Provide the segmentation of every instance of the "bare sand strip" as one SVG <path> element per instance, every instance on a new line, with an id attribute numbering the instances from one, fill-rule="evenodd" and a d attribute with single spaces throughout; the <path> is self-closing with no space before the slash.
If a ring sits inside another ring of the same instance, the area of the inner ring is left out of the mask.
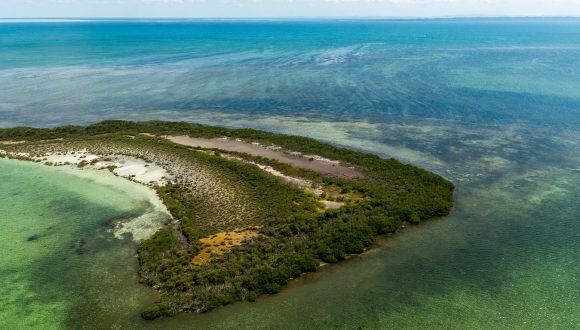
<path id="1" fill-rule="evenodd" d="M 278 148 L 263 146 L 257 143 L 248 143 L 238 139 L 216 138 L 211 139 L 197 138 L 192 138 L 188 136 L 165 136 L 165 138 L 175 143 L 198 148 L 213 149 L 218 149 L 231 152 L 245 153 L 272 159 L 285 163 L 297 168 L 301 168 L 311 170 L 324 175 L 354 178 L 362 178 L 364 175 L 354 168 L 341 165 L 339 161 L 327 159 L 314 155 L 304 155 L 297 152 L 283 151 Z"/>
<path id="2" fill-rule="evenodd" d="M 153 163 L 147 162 L 141 159 L 133 157 L 121 155 L 115 155 L 107 157 L 103 160 L 102 157 L 91 153 L 85 149 L 81 150 L 55 153 L 47 153 L 43 156 L 31 157 L 33 161 L 48 163 L 54 165 L 76 165 L 83 168 L 100 170 L 110 168 L 112 172 L 122 177 L 129 178 L 133 181 L 152 186 L 163 186 L 167 184 L 167 179 L 171 177 L 165 169 Z"/>

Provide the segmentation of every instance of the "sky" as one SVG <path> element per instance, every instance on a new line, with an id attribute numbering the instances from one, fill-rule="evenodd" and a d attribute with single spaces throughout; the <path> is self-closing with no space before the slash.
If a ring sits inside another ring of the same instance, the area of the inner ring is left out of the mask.
<path id="1" fill-rule="evenodd" d="M 268 17 L 431 17 L 454 16 L 580 16 L 580 0 L 0 0 L 0 17 L 5 18 L 72 17 L 86 17 L 195 18 L 247 17 L 251 18 Z"/>

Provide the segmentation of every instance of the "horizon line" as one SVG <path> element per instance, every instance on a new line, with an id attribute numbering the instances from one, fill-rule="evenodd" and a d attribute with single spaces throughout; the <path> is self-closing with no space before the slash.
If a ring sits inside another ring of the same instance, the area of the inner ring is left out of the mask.
<path id="1" fill-rule="evenodd" d="M 448 19 L 542 19 L 578 19 L 580 16 L 569 15 L 484 15 L 473 14 L 475 15 L 460 15 L 438 16 L 258 16 L 204 17 L 111 17 L 72 16 L 68 17 L 0 17 L 0 20 L 313 20 L 317 19 L 336 20 L 425 20 Z"/>

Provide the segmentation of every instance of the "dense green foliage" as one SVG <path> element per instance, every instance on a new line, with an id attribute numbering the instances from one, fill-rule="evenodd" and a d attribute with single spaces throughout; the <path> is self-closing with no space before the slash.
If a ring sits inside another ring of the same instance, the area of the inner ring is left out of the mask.
<path id="1" fill-rule="evenodd" d="M 192 162 L 212 169 L 235 189 L 242 191 L 250 206 L 256 209 L 252 216 L 244 220 L 246 225 L 259 225 L 260 236 L 201 266 L 192 264 L 191 260 L 199 251 L 198 238 L 224 230 L 236 229 L 212 218 L 203 200 L 189 193 L 189 187 L 184 184 L 172 184 L 158 189 L 158 193 L 180 226 L 163 229 L 141 244 L 139 255 L 143 281 L 160 291 L 160 300 L 142 314 L 147 319 L 171 315 L 181 311 L 205 311 L 236 301 L 254 301 L 259 294 L 278 292 L 289 280 L 305 272 L 315 271 L 320 261 L 335 262 L 343 259 L 349 254 L 361 253 L 371 245 L 375 236 L 396 231 L 403 222 L 417 223 L 428 218 L 447 215 L 453 204 L 453 185 L 442 177 L 421 169 L 397 161 L 326 144 L 308 138 L 275 134 L 249 129 L 232 129 L 185 123 L 108 121 L 86 127 L 68 126 L 51 129 L 16 128 L 0 130 L 0 140 L 17 140 L 35 141 L 62 138 L 68 140 L 97 141 L 168 153 L 183 161 Z M 266 144 L 275 144 L 286 149 L 335 159 L 355 167 L 365 175 L 361 180 L 323 176 L 315 172 L 299 169 L 271 160 L 244 154 L 237 155 L 255 162 L 269 165 L 286 174 L 304 178 L 326 187 L 337 187 L 345 197 L 352 192 L 363 197 L 340 208 L 317 212 L 317 197 L 294 188 L 250 165 L 199 152 L 160 139 L 141 137 L 128 141 L 124 136 L 145 132 L 158 135 L 184 134 L 194 137 L 234 137 Z M 188 244 L 184 247 L 178 234 L 182 232 Z"/>

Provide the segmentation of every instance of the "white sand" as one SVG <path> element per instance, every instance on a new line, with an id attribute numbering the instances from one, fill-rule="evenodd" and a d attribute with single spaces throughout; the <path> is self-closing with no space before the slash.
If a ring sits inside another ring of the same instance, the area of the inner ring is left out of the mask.
<path id="1" fill-rule="evenodd" d="M 116 161 L 115 166 L 117 167 L 113 172 L 123 177 L 132 177 L 135 181 L 146 184 L 151 184 L 159 186 L 163 186 L 167 184 L 169 176 L 166 170 L 159 166 L 152 163 L 148 163 L 140 159 L 123 156 L 121 157 L 116 157 Z"/>
<path id="2" fill-rule="evenodd" d="M 118 175 L 135 181 L 143 184 L 161 186 L 166 185 L 170 177 L 166 170 L 156 165 L 137 158 L 126 156 L 112 156 L 105 158 L 111 160 L 102 160 L 100 156 L 90 153 L 86 150 L 81 150 L 64 153 L 59 153 L 47 154 L 43 157 L 37 157 L 33 160 L 41 161 L 45 163 L 51 163 L 57 165 L 77 165 L 84 161 L 89 163 L 82 168 L 87 168 L 101 170 L 111 167 L 115 167 L 113 172 Z"/>
<path id="3" fill-rule="evenodd" d="M 171 215 L 164 204 L 157 195 L 155 191 L 149 187 L 117 177 L 107 171 L 87 170 L 83 170 L 67 166 L 56 166 L 55 170 L 61 171 L 85 178 L 96 182 L 122 191 L 141 200 L 147 201 L 149 205 L 148 210 L 138 217 L 121 220 L 115 224 L 111 232 L 116 239 L 124 239 L 128 234 L 134 241 L 138 242 L 150 237 L 172 219 Z M 73 158 L 66 158 L 70 161 Z"/>
<path id="4" fill-rule="evenodd" d="M 326 208 L 331 209 L 337 209 L 342 207 L 346 204 L 343 203 L 331 201 L 330 201 L 325 200 L 321 202 L 325 205 Z"/>
<path id="5" fill-rule="evenodd" d="M 151 206 L 149 211 L 138 217 L 117 222 L 112 232 L 115 238 L 122 239 L 128 234 L 136 241 L 142 241 L 152 235 L 171 219 L 171 216 L 163 203 L 152 189 L 133 183 L 132 185 L 120 184 L 119 179 L 109 173 L 108 168 L 114 167 L 113 174 L 149 186 L 162 186 L 167 184 L 171 178 L 165 169 L 155 164 L 133 157 L 119 155 L 103 157 L 90 153 L 86 150 L 70 151 L 66 153 L 48 153 L 40 157 L 32 157 L 27 153 L 10 153 L 0 149 L 0 154 L 23 157 L 45 164 L 62 165 L 55 168 L 105 184 L 111 185 L 147 200 Z M 81 169 L 90 169 L 98 171 L 85 171 L 75 168 L 82 162 L 86 163 Z"/>
<path id="6" fill-rule="evenodd" d="M 247 161 L 239 157 L 234 156 L 225 154 L 221 154 L 221 157 L 232 160 L 240 161 L 246 163 L 251 164 L 272 175 L 281 178 L 285 181 L 299 188 L 304 189 L 311 189 L 313 185 L 310 181 L 304 179 L 293 177 L 286 175 L 270 166 L 266 165 L 259 164 L 251 161 Z M 320 192 L 318 195 L 323 194 Z"/>
<path id="7" fill-rule="evenodd" d="M 149 212 L 125 222 L 122 221 L 117 223 L 113 232 L 114 236 L 119 239 L 123 239 L 125 235 L 130 234 L 133 240 L 139 242 L 150 237 L 167 223 L 171 217 L 163 204 L 161 203 L 163 206 L 154 205 L 156 207 Z"/>

